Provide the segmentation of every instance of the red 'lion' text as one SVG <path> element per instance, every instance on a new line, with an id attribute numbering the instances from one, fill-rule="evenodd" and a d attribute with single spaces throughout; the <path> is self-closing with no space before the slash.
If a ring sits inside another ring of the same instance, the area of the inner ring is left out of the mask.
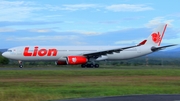
<path id="1" fill-rule="evenodd" d="M 40 47 L 34 47 L 34 50 L 30 51 L 29 48 L 30 47 L 26 47 L 25 46 L 23 55 L 26 56 L 56 56 L 57 54 L 57 49 L 51 48 L 53 49 L 47 49 L 43 48 L 41 49 L 37 49 Z"/>

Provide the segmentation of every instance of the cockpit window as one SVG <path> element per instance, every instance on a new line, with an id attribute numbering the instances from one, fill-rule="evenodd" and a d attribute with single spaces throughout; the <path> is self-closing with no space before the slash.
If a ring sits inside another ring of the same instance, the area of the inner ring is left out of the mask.
<path id="1" fill-rule="evenodd" d="M 12 50 L 7 50 L 7 52 L 12 52 Z"/>

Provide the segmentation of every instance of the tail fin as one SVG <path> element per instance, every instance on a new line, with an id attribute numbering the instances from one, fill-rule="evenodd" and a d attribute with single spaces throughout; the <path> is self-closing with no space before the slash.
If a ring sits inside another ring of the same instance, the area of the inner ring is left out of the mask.
<path id="1" fill-rule="evenodd" d="M 155 29 L 153 31 L 149 37 L 148 37 L 146 42 L 145 45 L 151 45 L 156 46 L 160 46 L 161 42 L 165 32 L 167 25 L 168 24 L 162 24 L 160 25 Z"/>

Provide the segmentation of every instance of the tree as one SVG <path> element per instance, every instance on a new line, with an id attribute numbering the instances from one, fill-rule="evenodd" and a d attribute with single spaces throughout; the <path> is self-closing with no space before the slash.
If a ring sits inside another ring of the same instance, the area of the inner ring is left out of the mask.
<path id="1" fill-rule="evenodd" d="M 0 64 L 2 65 L 9 64 L 9 59 L 6 58 L 1 55 L 0 56 Z M 0 52 L 0 54 L 1 54 L 1 53 Z"/>

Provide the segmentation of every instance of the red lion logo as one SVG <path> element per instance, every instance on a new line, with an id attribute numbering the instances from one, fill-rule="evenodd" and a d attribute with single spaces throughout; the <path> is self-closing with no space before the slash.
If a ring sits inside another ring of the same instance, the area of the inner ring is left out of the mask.
<path id="1" fill-rule="evenodd" d="M 161 41 L 161 37 L 159 31 L 158 33 L 154 33 L 150 36 L 152 36 L 152 40 L 156 43 L 159 43 Z"/>

